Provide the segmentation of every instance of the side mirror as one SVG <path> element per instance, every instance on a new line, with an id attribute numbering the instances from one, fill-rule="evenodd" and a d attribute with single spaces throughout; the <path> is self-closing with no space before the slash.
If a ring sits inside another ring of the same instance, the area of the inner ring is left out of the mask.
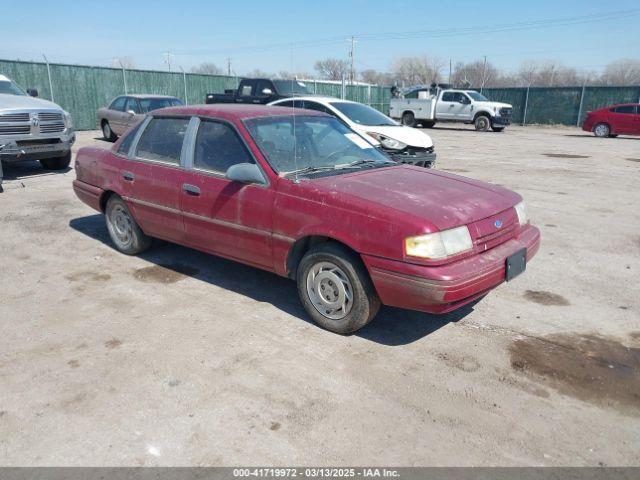
<path id="1" fill-rule="evenodd" d="M 265 179 L 260 169 L 256 164 L 244 163 L 241 163 L 230 166 L 226 172 L 225 177 L 229 180 L 247 184 L 257 183 L 262 184 L 266 183 Z"/>
<path id="2" fill-rule="evenodd" d="M 27 88 L 27 94 L 32 97 L 38 97 L 38 90 L 33 88 L 29 88 L 28 90 Z"/>
<path id="3" fill-rule="evenodd" d="M 269 88 L 264 88 L 261 92 L 263 95 L 268 96 L 273 95 L 273 91 Z"/>

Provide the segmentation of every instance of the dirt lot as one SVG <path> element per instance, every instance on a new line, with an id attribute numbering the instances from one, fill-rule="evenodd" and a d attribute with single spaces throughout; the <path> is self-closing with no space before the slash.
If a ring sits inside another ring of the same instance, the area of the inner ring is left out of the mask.
<path id="1" fill-rule="evenodd" d="M 138 258 L 118 254 L 110 245 L 102 216 L 80 203 L 70 189 L 74 173 L 44 173 L 35 165 L 6 167 L 5 192 L 0 195 L 2 294 L 0 300 L 0 455 L 1 465 L 336 465 L 639 465 L 640 453 L 640 138 L 597 139 L 572 128 L 512 128 L 498 135 L 457 127 L 428 130 L 435 140 L 441 169 L 508 186 L 525 196 L 533 222 L 542 229 L 543 246 L 522 277 L 500 287 L 471 308 L 442 317 L 387 308 L 365 329 L 349 338 L 323 331 L 308 321 L 297 299 L 294 283 L 270 274 L 170 244 L 160 245 Z M 102 145 L 97 132 L 80 132 L 77 146 Z"/>

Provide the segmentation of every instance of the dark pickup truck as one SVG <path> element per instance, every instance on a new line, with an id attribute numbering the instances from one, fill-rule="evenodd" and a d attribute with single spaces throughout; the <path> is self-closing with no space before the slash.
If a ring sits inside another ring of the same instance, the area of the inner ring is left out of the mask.
<path id="1" fill-rule="evenodd" d="M 311 95 L 304 83 L 296 80 L 245 79 L 242 79 L 237 90 L 225 90 L 224 94 L 207 93 L 205 103 L 207 104 L 230 103 L 239 103 L 266 104 L 279 99 L 296 96 Z"/>

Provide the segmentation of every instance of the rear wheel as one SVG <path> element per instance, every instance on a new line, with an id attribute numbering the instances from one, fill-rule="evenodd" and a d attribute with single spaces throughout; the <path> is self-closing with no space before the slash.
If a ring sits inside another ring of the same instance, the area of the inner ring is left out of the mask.
<path id="1" fill-rule="evenodd" d="M 113 195 L 108 199 L 105 211 L 106 222 L 109 234 L 116 248 L 121 252 L 130 255 L 135 255 L 148 249 L 151 244 L 151 238 L 144 234 L 133 218 L 125 202 L 118 195 Z"/>
<path id="2" fill-rule="evenodd" d="M 352 333 L 363 327 L 375 317 L 381 305 L 370 278 L 360 259 L 345 247 L 335 243 L 326 243 L 316 247 L 305 254 L 297 270 L 297 286 L 300 299 L 305 309 L 315 322 L 325 329 L 342 334 Z"/>
<path id="3" fill-rule="evenodd" d="M 402 116 L 402 124 L 406 126 L 413 127 L 414 127 L 416 123 L 414 114 L 411 112 L 404 112 Z"/>
<path id="4" fill-rule="evenodd" d="M 604 123 L 599 123 L 594 127 L 593 131 L 595 136 L 602 138 L 607 138 L 610 134 L 610 128 L 608 124 Z"/>
<path id="5" fill-rule="evenodd" d="M 48 170 L 63 170 L 69 167 L 71 160 L 71 150 L 64 155 L 60 157 L 49 158 L 40 160 L 42 167 Z"/>
<path id="6" fill-rule="evenodd" d="M 475 130 L 477 131 L 484 132 L 488 131 L 490 127 L 491 123 L 489 118 L 485 115 L 478 115 L 474 121 Z"/>
<path id="7" fill-rule="evenodd" d="M 108 141 L 113 142 L 117 139 L 117 137 L 112 130 L 108 121 L 104 120 L 102 123 L 102 130 L 104 139 Z"/>

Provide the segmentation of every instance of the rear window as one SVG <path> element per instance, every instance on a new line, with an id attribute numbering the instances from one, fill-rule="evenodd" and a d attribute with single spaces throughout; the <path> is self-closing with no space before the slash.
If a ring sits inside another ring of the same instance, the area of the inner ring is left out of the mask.
<path id="1" fill-rule="evenodd" d="M 136 151 L 136 156 L 140 158 L 174 164 L 179 164 L 183 142 L 189 121 L 187 118 L 153 118 L 149 123 L 142 135 L 138 143 Z"/>
<path id="2" fill-rule="evenodd" d="M 135 113 L 148 113 L 152 111 L 164 108 L 183 105 L 182 101 L 176 98 L 140 98 L 139 101 L 141 111 Z"/>
<path id="3" fill-rule="evenodd" d="M 636 113 L 636 109 L 634 105 L 621 105 L 623 106 L 614 107 L 613 111 L 616 113 L 629 114 L 634 114 Z"/>

